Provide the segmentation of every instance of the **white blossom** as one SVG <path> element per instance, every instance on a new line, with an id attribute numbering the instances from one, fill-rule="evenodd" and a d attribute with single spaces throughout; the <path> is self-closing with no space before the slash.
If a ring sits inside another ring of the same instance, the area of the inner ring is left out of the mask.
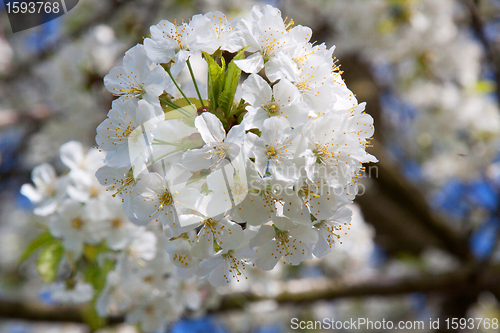
<path id="1" fill-rule="evenodd" d="M 162 94 L 164 90 L 168 90 L 167 86 L 172 84 L 165 71 L 160 65 L 155 64 L 147 57 L 145 49 L 143 45 L 137 45 L 127 51 L 123 60 L 123 66 L 117 66 L 111 69 L 108 75 L 105 76 L 104 81 L 107 90 L 118 96 L 143 98 L 153 103 L 158 101 L 158 96 Z"/>

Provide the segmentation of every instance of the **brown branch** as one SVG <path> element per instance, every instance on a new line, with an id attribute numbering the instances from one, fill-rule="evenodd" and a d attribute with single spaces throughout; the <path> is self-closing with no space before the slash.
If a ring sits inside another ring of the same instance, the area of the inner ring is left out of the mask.
<path id="1" fill-rule="evenodd" d="M 302 287 L 300 292 L 294 292 L 292 288 L 280 294 L 274 298 L 263 297 L 252 294 L 241 294 L 227 297 L 223 299 L 219 307 L 216 312 L 243 308 L 249 302 L 263 301 L 271 299 L 280 304 L 304 304 L 311 303 L 321 300 L 331 300 L 343 298 L 356 298 L 374 296 L 393 296 L 407 294 L 416 292 L 429 294 L 430 293 L 439 293 L 452 294 L 464 289 L 470 289 L 469 280 L 470 275 L 476 269 L 472 264 L 449 273 L 439 274 L 423 274 L 414 277 L 394 279 L 376 278 L 369 282 L 357 284 L 339 283 L 328 281 L 321 283 L 306 280 L 302 282 L 294 281 L 292 285 L 300 284 Z M 474 287 L 480 289 L 488 289 L 498 284 L 493 280 L 500 277 L 500 267 L 489 267 L 486 276 Z M 309 283 L 310 287 L 304 287 Z"/>
<path id="2" fill-rule="evenodd" d="M 81 313 L 81 309 L 77 307 L 61 306 L 59 307 L 49 306 L 37 303 L 23 303 L 4 301 L 0 301 L 0 318 L 18 319 L 23 320 L 40 321 L 63 322 L 84 322 Z"/>
<path id="3" fill-rule="evenodd" d="M 485 269 L 480 279 L 472 282 L 469 276 L 478 269 L 476 265 L 468 265 L 448 273 L 438 274 L 427 273 L 412 277 L 388 279 L 376 277 L 371 282 L 355 283 L 341 283 L 326 279 L 317 279 L 295 280 L 284 282 L 284 291 L 275 297 L 262 296 L 251 293 L 239 293 L 228 295 L 223 297 L 218 308 L 211 312 L 221 312 L 242 309 L 251 302 L 273 300 L 280 304 L 307 304 L 322 300 L 331 300 L 343 298 L 353 298 L 373 296 L 391 296 L 402 295 L 416 292 L 430 294 L 455 294 L 465 290 L 478 292 L 484 290 L 498 291 L 499 287 L 498 282 L 500 278 L 500 265 L 490 266 Z M 59 321 L 84 322 L 81 313 L 82 308 L 66 306 L 51 307 L 43 304 L 26 304 L 4 301 L 0 301 L 0 318 L 7 318 L 40 321 Z M 124 319 L 122 317 L 111 318 L 111 323 L 117 323 Z M 298 285 L 301 291 L 296 291 Z"/>

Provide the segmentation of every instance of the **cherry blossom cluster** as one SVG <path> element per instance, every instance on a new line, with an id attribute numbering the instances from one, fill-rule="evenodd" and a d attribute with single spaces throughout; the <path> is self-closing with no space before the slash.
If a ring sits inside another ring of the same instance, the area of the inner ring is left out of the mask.
<path id="1" fill-rule="evenodd" d="M 119 98 L 114 101 L 106 119 L 97 128 L 96 142 L 101 150 L 107 151 L 105 165 L 97 171 L 96 177 L 114 196 L 122 198 L 124 214 L 137 225 L 161 224 L 169 239 L 166 250 L 183 275 L 196 275 L 217 287 L 242 278 L 248 265 L 270 271 L 282 257 L 285 264 L 296 265 L 312 256 L 323 257 L 340 236 L 338 230 L 349 223 L 351 212 L 346 206 L 357 194 L 357 179 L 363 173 L 363 164 L 377 160 L 365 150 L 374 131 L 373 120 L 346 86 L 333 56 L 334 48 L 311 44 L 312 29 L 282 18 L 279 9 L 267 5 L 262 8 L 255 6 L 248 17 L 234 21 L 219 12 L 196 15 L 188 22 L 177 23 L 164 20 L 150 28 L 151 36 L 126 52 L 122 66 L 114 67 L 104 79 L 105 87 Z M 197 80 L 190 60 L 202 54 L 208 69 L 207 87 Z M 192 95 L 178 78 L 181 72 L 189 70 L 192 80 Z M 246 79 L 239 83 L 242 70 Z"/>
<path id="2" fill-rule="evenodd" d="M 194 277 L 189 278 L 181 277 L 176 273 L 176 268 L 165 251 L 167 239 L 159 226 L 138 226 L 130 222 L 123 210 L 121 200 L 117 197 L 110 195 L 94 176 L 97 169 L 103 167 L 104 154 L 95 149 L 86 150 L 79 142 L 71 141 L 60 147 L 60 158 L 70 171 L 58 177 L 53 165 L 43 164 L 34 168 L 32 174 L 33 184 L 24 184 L 20 192 L 33 202 L 35 215 L 47 217 L 45 224 L 41 218 L 41 228 L 48 229 L 32 242 L 28 249 L 37 247 L 41 250 L 36 265 L 42 280 L 48 284 L 46 293 L 52 302 L 66 304 L 92 302 L 99 316 L 103 317 L 125 315 L 127 323 L 140 326 L 143 332 L 163 331 L 168 324 L 178 319 L 187 309 L 197 311 L 202 307 L 202 284 Z"/>

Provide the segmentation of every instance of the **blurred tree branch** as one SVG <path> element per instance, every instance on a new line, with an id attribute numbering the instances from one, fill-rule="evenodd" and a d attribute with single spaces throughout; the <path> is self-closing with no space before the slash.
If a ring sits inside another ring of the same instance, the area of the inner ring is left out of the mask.
<path id="1" fill-rule="evenodd" d="M 440 274 L 424 273 L 413 277 L 391 278 L 375 278 L 368 282 L 353 283 L 339 282 L 328 279 L 315 279 L 291 280 L 286 282 L 282 292 L 275 297 L 262 296 L 252 293 L 239 293 L 228 295 L 223 297 L 219 306 L 212 312 L 222 312 L 241 309 L 253 302 L 272 300 L 280 304 L 307 304 L 322 300 L 333 300 L 343 298 L 352 298 L 382 296 L 395 296 L 413 293 L 438 294 L 444 294 L 455 295 L 464 290 L 478 292 L 482 290 L 499 291 L 500 265 L 490 266 L 486 268 L 481 276 L 474 285 L 470 286 L 470 276 L 478 268 L 471 264 L 449 272 Z M 50 306 L 32 303 L 28 304 L 4 301 L 0 301 L 0 318 L 18 319 L 40 321 L 59 321 L 83 322 L 82 307 L 72 306 Z M 124 320 L 120 317 L 111 318 L 110 323 L 118 323 Z"/>
<path id="2" fill-rule="evenodd" d="M 500 57 L 498 57 L 498 48 L 494 44 L 489 41 L 485 33 L 484 28 L 484 22 L 481 16 L 479 9 L 480 0 L 462 0 L 470 13 L 471 23 L 471 27 L 475 32 L 477 37 L 483 46 L 486 52 L 487 59 L 493 67 L 495 75 L 496 81 L 496 92 L 497 96 L 500 96 Z M 499 100 L 499 106 L 500 104 L 500 98 Z"/>

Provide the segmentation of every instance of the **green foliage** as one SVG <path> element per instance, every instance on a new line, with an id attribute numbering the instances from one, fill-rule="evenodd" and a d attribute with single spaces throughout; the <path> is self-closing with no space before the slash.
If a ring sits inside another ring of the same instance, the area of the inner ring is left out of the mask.
<path id="1" fill-rule="evenodd" d="M 106 326 L 107 326 L 107 320 L 104 318 L 99 317 L 95 308 L 94 303 L 93 301 L 92 304 L 85 307 L 81 312 L 84 321 L 89 327 L 91 331 L 95 331 Z"/>
<path id="2" fill-rule="evenodd" d="M 221 66 L 217 63 L 215 59 L 207 53 L 203 52 L 204 57 L 208 64 L 208 86 L 209 108 L 211 110 L 216 110 L 218 106 L 219 97 L 221 93 L 224 86 L 225 64 L 224 58 L 221 56 Z"/>
<path id="3" fill-rule="evenodd" d="M 255 134 L 260 137 L 262 133 L 261 132 L 259 129 L 255 128 L 249 130 L 246 132 L 250 132 L 254 134 Z"/>
<path id="4" fill-rule="evenodd" d="M 95 263 L 98 255 L 101 253 L 109 251 L 109 250 L 105 244 L 106 243 L 102 243 L 98 245 L 89 245 L 85 244 L 84 247 L 83 254 L 86 259 L 91 263 Z"/>
<path id="5" fill-rule="evenodd" d="M 243 115 L 246 113 L 246 106 L 250 104 L 246 103 L 245 102 L 242 98 L 239 103 L 233 105 L 233 107 L 231 110 L 230 117 L 237 116 L 238 118 L 238 123 L 241 123 Z M 240 119 L 241 116 L 241 121 Z"/>
<path id="6" fill-rule="evenodd" d="M 244 58 L 244 52 L 246 48 L 244 48 L 237 53 L 231 61 L 227 67 L 224 78 L 224 87 L 219 97 L 219 101 L 218 106 L 224 113 L 228 119 L 233 105 L 234 100 L 234 96 L 236 92 L 237 86 L 239 82 L 241 74 L 241 71 L 234 62 L 234 60 L 240 60 Z"/>
<path id="7" fill-rule="evenodd" d="M 19 264 L 23 263 L 26 259 L 30 257 L 35 251 L 44 246 L 54 242 L 55 240 L 53 236 L 51 235 L 49 231 L 47 231 L 41 234 L 30 243 L 21 256 L 19 260 Z"/>
<path id="8" fill-rule="evenodd" d="M 110 260 L 105 260 L 100 267 L 97 263 L 89 264 L 84 270 L 84 275 L 87 282 L 92 284 L 96 292 L 96 294 L 100 292 L 103 288 L 106 282 L 107 275 L 110 271 L 114 269 L 114 262 Z"/>
<path id="9" fill-rule="evenodd" d="M 107 319 L 99 317 L 95 309 L 95 304 L 98 296 L 104 287 L 105 285 L 108 273 L 113 270 L 115 266 L 115 262 L 111 260 L 104 260 L 102 263 L 97 260 L 99 254 L 110 251 L 104 243 L 101 244 L 94 246 L 85 245 L 84 251 L 83 253 L 86 260 L 83 270 L 83 274 L 86 282 L 92 284 L 95 293 L 94 298 L 88 307 L 82 310 L 82 316 L 85 322 L 90 328 L 93 331 L 103 327 L 107 326 Z"/>
<path id="10" fill-rule="evenodd" d="M 203 54 L 208 66 L 208 98 L 209 96 L 208 110 L 219 118 L 219 119 L 227 131 L 233 124 L 238 122 L 239 116 L 244 110 L 244 103 L 238 104 L 234 102 L 234 97 L 241 75 L 241 71 L 234 62 L 234 60 L 240 60 L 244 58 L 244 52 L 246 47 L 237 53 L 230 62 L 226 65 L 224 58 L 216 54 L 212 56 L 204 52 Z M 221 65 L 215 60 L 220 59 Z"/>
<path id="11" fill-rule="evenodd" d="M 179 108 L 171 106 L 164 107 L 165 120 L 176 119 L 182 119 L 185 124 L 189 126 L 194 127 L 194 120 L 198 114 L 198 110 L 202 108 L 201 102 L 195 98 L 189 98 L 190 105 L 183 97 L 172 102 Z M 208 104 L 207 100 L 203 102 Z"/>
<path id="12" fill-rule="evenodd" d="M 38 257 L 37 264 L 37 270 L 42 280 L 46 283 L 50 283 L 54 281 L 57 276 L 57 273 L 60 261 L 64 252 L 64 250 L 60 241 L 54 241 L 44 248 L 40 253 Z"/>

